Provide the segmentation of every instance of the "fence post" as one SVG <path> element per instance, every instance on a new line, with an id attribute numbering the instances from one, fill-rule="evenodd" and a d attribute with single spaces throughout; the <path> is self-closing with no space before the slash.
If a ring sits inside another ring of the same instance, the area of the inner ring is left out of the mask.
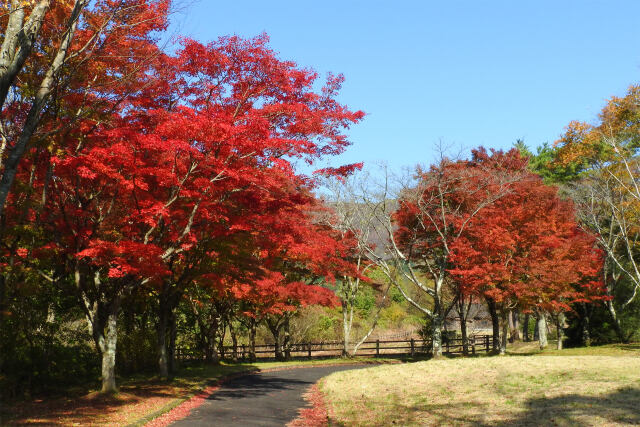
<path id="1" fill-rule="evenodd" d="M 471 340 L 472 351 L 472 355 L 475 355 L 476 354 L 475 341 L 475 337 L 472 337 Z"/>
<path id="2" fill-rule="evenodd" d="M 486 335 L 485 338 L 485 343 L 486 351 L 488 354 L 490 350 L 489 339 L 489 335 Z"/>
<path id="3" fill-rule="evenodd" d="M 379 339 L 377 340 L 376 341 L 376 356 L 377 358 L 380 354 L 380 343 Z"/>
<path id="4" fill-rule="evenodd" d="M 246 346 L 244 343 L 242 346 L 242 360 L 245 361 L 246 359 Z"/>
<path id="5" fill-rule="evenodd" d="M 410 341 L 411 349 L 411 356 L 412 358 L 415 357 L 415 341 L 412 337 Z"/>
<path id="6" fill-rule="evenodd" d="M 309 343 L 306 345 L 308 346 L 307 351 L 308 349 L 308 356 L 310 360 L 312 356 L 312 345 L 313 344 Z"/>

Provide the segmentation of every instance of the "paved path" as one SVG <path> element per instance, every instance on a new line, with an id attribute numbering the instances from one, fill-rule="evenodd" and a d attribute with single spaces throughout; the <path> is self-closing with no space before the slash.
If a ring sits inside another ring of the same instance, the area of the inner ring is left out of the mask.
<path id="1" fill-rule="evenodd" d="M 307 389 L 321 378 L 333 372 L 366 367 L 362 365 L 353 365 L 349 366 L 324 366 L 293 369 L 244 375 L 224 383 L 216 392 L 209 396 L 204 404 L 193 410 L 188 417 L 176 422 L 171 426 L 283 426 L 297 417 L 299 409 L 307 405 L 302 396 Z"/>

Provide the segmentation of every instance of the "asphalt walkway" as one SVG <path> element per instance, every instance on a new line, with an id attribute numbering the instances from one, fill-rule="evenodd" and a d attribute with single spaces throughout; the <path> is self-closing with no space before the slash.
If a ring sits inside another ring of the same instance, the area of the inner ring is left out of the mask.
<path id="1" fill-rule="evenodd" d="M 189 416 L 171 425 L 173 426 L 283 426 L 297 417 L 300 409 L 307 405 L 302 396 L 310 386 L 323 377 L 337 371 L 362 368 L 367 365 L 333 366 L 323 366 L 299 368 L 269 372 L 248 374 L 225 382 L 218 390 L 207 398 L 206 402 L 191 412 Z"/>

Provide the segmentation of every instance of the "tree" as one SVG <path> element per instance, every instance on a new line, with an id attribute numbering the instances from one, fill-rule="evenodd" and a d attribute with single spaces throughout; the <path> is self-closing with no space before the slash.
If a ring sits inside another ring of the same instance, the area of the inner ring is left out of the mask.
<path id="1" fill-rule="evenodd" d="M 340 239 L 348 249 L 346 257 L 355 267 L 347 271 L 338 282 L 336 291 L 341 303 L 343 327 L 343 356 L 351 357 L 356 354 L 359 348 L 373 332 L 376 327 L 383 304 L 386 299 L 390 286 L 386 287 L 368 329 L 352 346 L 351 342 L 354 313 L 358 296 L 361 291 L 361 283 L 371 281 L 367 274 L 377 268 L 377 264 L 370 257 L 376 253 L 375 242 L 379 216 L 376 208 L 371 205 L 371 200 L 364 196 L 366 203 L 359 199 L 367 192 L 363 184 L 371 178 L 365 175 L 352 177 L 340 177 L 339 179 L 327 180 L 326 184 L 331 191 L 330 199 L 327 203 L 333 214 L 326 217 L 325 222 L 340 235 Z"/>
<path id="2" fill-rule="evenodd" d="M 625 331 L 624 321 L 630 320 L 640 285 L 635 244 L 638 226 L 637 209 L 640 197 L 637 184 L 638 170 L 637 148 L 640 141 L 640 112 L 638 101 L 640 97 L 640 86 L 632 85 L 624 97 L 612 97 L 604 107 L 595 123 L 571 122 L 562 136 L 556 143 L 556 153 L 554 165 L 579 165 L 581 173 L 568 184 L 567 192 L 575 201 L 583 226 L 596 234 L 599 245 L 605 253 L 603 276 L 609 298 L 606 302 L 607 310 L 619 341 L 626 342 L 635 332 L 633 328 Z"/>
<path id="3" fill-rule="evenodd" d="M 403 288 L 399 287 L 406 299 L 431 319 L 433 342 L 433 355 L 441 355 L 441 331 L 445 315 L 451 308 L 451 302 L 446 307 L 443 295 L 445 285 L 458 286 L 449 275 L 451 250 L 455 242 L 477 223 L 476 217 L 497 201 L 509 194 L 511 186 L 519 180 L 526 163 L 514 149 L 506 153 L 499 151 L 489 153 L 482 149 L 473 151 L 472 159 L 454 161 L 444 158 L 427 171 L 417 170 L 418 182 L 415 187 L 405 189 L 400 196 L 398 209 L 393 216 L 397 229 L 393 230 L 395 257 L 403 264 L 404 276 L 419 289 L 427 294 L 433 302 L 432 308 L 427 308 L 413 300 Z M 431 279 L 431 287 L 421 279 L 418 271 Z"/>
<path id="4" fill-rule="evenodd" d="M 103 272 L 113 278 L 114 286 L 105 290 L 106 284 L 90 264 L 78 263 L 75 257 L 91 254 L 97 259 L 113 258 L 113 263 L 130 267 L 128 273 L 145 272 L 143 263 L 153 257 L 153 249 L 136 258 L 129 257 L 135 245 L 124 242 L 119 246 L 90 247 L 82 242 L 99 224 L 113 228 L 113 218 L 106 214 L 123 214 L 121 207 L 109 206 L 109 197 L 114 195 L 113 188 L 79 188 L 89 169 L 69 170 L 64 167 L 74 167 L 65 154 L 73 159 L 95 130 L 102 133 L 93 142 L 105 138 L 103 122 L 117 115 L 116 110 L 132 87 L 139 87 L 148 71 L 143 62 L 133 66 L 135 56 L 145 58 L 158 51 L 151 33 L 166 26 L 167 2 L 96 2 L 91 8 L 85 0 L 68 3 L 41 1 L 30 4 L 14 2 L 6 17 L 9 28 L 24 19 L 25 11 L 31 11 L 25 27 L 30 33 L 8 31 L 3 43 L 3 58 L 11 63 L 2 69 L 2 169 L 0 185 L 0 211 L 4 209 L 2 236 L 16 245 L 29 245 L 35 258 L 62 257 L 62 262 L 37 264 L 51 267 L 50 274 L 39 270 L 43 278 L 61 284 L 66 273 L 74 278 L 91 327 L 96 345 L 103 358 L 103 390 L 115 390 L 115 323 L 122 295 L 118 289 L 126 288 L 127 277 L 114 276 L 117 269 L 108 268 Z M 65 203 L 76 203 L 71 209 L 65 209 L 67 220 L 65 225 L 48 212 Z M 52 200 L 52 189 L 62 190 L 67 183 L 68 192 Z M 9 195 L 9 190 L 16 177 L 21 191 Z M 90 207 L 93 196 L 104 194 L 107 201 L 100 200 Z M 125 55 L 113 55 L 123 46 L 129 46 Z M 38 144 L 31 144 L 38 128 Z M 7 255 L 11 257 L 14 249 L 9 246 Z M 96 232 L 97 241 L 104 237 Z M 77 234 L 61 235 L 66 231 Z M 54 249 L 60 243 L 60 252 Z"/>
<path id="5" fill-rule="evenodd" d="M 49 155 L 55 178 L 47 183 L 47 173 L 38 162 L 27 165 L 22 173 L 27 181 L 32 165 L 36 171 L 35 189 L 50 186 L 42 219 L 54 237 L 52 256 L 64 254 L 68 270 L 76 277 L 76 288 L 103 358 L 103 390 L 114 390 L 115 325 L 122 296 L 144 285 L 157 288 L 160 301 L 158 332 L 161 373 L 168 373 L 165 338 L 168 323 L 186 285 L 207 272 L 189 267 L 202 262 L 203 257 L 217 257 L 210 240 L 225 239 L 271 217 L 281 217 L 295 207 L 309 202 L 307 178 L 297 176 L 287 158 L 301 157 L 311 161 L 319 156 L 340 153 L 348 143 L 340 130 L 363 117 L 361 112 L 352 112 L 334 100 L 343 78 L 330 76 L 321 94 L 314 91 L 315 74 L 275 57 L 264 36 L 254 39 L 224 38 L 207 46 L 188 40 L 175 56 L 159 55 L 139 92 L 118 104 L 118 108 L 88 135 L 80 135 L 81 129 L 61 140 L 55 155 Z"/>
<path id="6" fill-rule="evenodd" d="M 518 168 L 523 171 L 527 164 L 513 149 L 510 153 L 496 152 L 489 153 L 481 149 L 473 152 L 473 157 L 468 160 L 452 160 L 441 154 L 441 159 L 427 170 L 418 168 L 413 179 L 401 180 L 396 191 L 392 176 L 384 171 L 384 181 L 380 184 L 359 187 L 354 201 L 363 212 L 364 223 L 370 228 L 370 239 L 377 245 L 363 245 L 366 256 L 410 304 L 426 316 L 430 323 L 433 356 L 442 355 L 442 329 L 445 316 L 454 305 L 454 299 L 446 297 L 446 288 L 455 286 L 448 271 L 451 244 L 463 234 L 466 228 L 473 225 L 475 217 L 485 208 L 508 193 L 510 185 L 519 179 Z M 355 227 L 363 233 L 364 228 L 358 223 Z M 413 289 L 404 288 L 408 283 Z"/>
<path id="7" fill-rule="evenodd" d="M 101 0 L 89 5 L 89 0 L 76 0 L 68 2 L 46 0 L 32 1 L 13 0 L 5 3 L 7 12 L 0 20 L 6 28 L 0 54 L 0 93 L 1 129 L 0 161 L 2 168 L 0 183 L 0 217 L 3 213 L 22 158 L 36 138 L 51 139 L 52 134 L 63 132 L 70 123 L 75 123 L 90 113 L 96 119 L 97 110 L 108 113 L 118 101 L 126 98 L 129 93 L 125 88 L 139 87 L 136 75 L 144 71 L 144 61 L 158 51 L 150 33 L 165 28 L 169 0 L 129 0 L 118 2 Z M 75 104 L 67 116 L 62 115 L 69 99 Z M 128 79 L 130 86 L 123 84 Z"/>
<path id="8" fill-rule="evenodd" d="M 594 247 L 594 239 L 580 230 L 576 222 L 572 205 L 559 199 L 556 188 L 544 185 L 539 177 L 529 174 L 512 185 L 510 193 L 499 199 L 476 216 L 473 227 L 468 227 L 458 240 L 451 244 L 451 266 L 449 270 L 461 287 L 463 294 L 484 297 L 494 304 L 500 315 L 501 342 L 500 353 L 506 353 L 508 318 L 511 311 L 517 308 L 526 312 L 535 311 L 541 321 L 548 312 L 560 314 L 571 309 L 571 304 L 580 301 L 590 301 L 600 295 L 598 277 L 600 265 L 599 253 Z M 546 327 L 544 322 L 539 322 L 541 329 L 541 347 L 545 345 Z"/>

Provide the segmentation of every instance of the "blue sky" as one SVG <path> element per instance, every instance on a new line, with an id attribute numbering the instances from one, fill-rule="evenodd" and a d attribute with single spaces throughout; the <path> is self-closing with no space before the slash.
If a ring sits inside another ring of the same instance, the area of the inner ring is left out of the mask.
<path id="1" fill-rule="evenodd" d="M 348 132 L 353 143 L 347 153 L 332 161 L 334 165 L 363 161 L 369 164 L 384 160 L 394 169 L 432 161 L 436 144 L 441 141 L 446 145 L 469 148 L 481 145 L 494 148 L 509 148 L 518 137 L 534 148 L 546 141 L 553 142 L 570 120 L 593 121 L 606 100 L 613 95 L 622 95 L 630 84 L 640 81 L 640 1 L 539 0 L 526 2 L 478 0 L 422 1 L 246 1 L 240 2 L 197 0 L 175 17 L 174 31 L 202 41 L 212 40 L 222 35 L 235 34 L 248 37 L 265 32 L 271 37 L 271 46 L 283 58 L 314 69 L 322 74 L 331 71 L 347 77 L 339 100 L 355 109 L 367 112 L 365 120 Z"/>

